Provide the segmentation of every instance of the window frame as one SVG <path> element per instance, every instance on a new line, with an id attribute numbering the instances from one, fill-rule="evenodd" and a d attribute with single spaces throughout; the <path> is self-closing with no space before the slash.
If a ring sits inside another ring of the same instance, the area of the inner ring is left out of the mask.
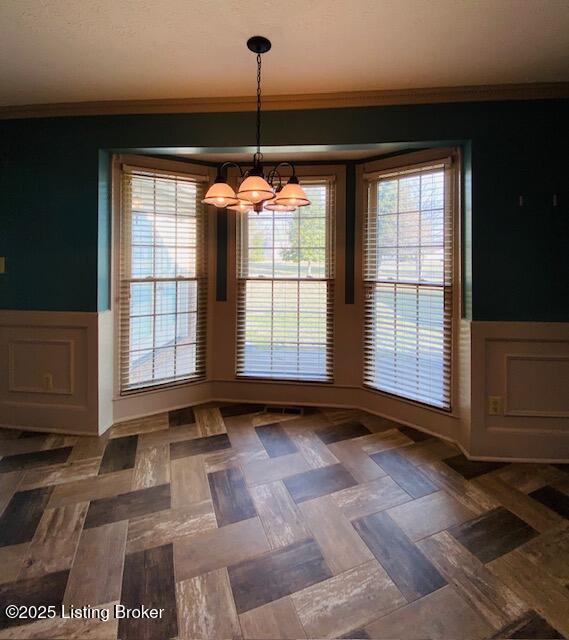
<path id="1" fill-rule="evenodd" d="M 335 165 L 325 166 L 312 164 L 308 166 L 296 166 L 296 173 L 300 180 L 301 184 L 326 180 L 331 183 L 333 190 L 333 199 L 326 233 L 329 246 L 328 255 L 331 259 L 329 274 L 326 278 L 315 278 L 314 281 L 326 281 L 329 295 L 327 324 L 329 369 L 327 379 L 315 379 L 292 377 L 261 376 L 243 373 L 239 373 L 240 355 L 239 341 L 241 332 L 239 307 L 241 302 L 241 287 L 248 279 L 240 276 L 242 214 L 235 215 L 235 254 L 234 259 L 235 279 L 235 313 L 234 336 L 235 353 L 233 371 L 233 378 L 237 381 L 263 383 L 286 384 L 334 385 L 336 378 L 336 320 L 338 305 L 338 281 L 340 249 L 337 227 L 344 214 L 345 184 L 345 167 Z M 267 278 L 258 278 L 260 282 L 276 282 L 287 279 Z M 304 280 L 294 280 L 299 283 Z"/>
<path id="2" fill-rule="evenodd" d="M 362 352 L 361 353 L 361 383 L 364 390 L 426 410 L 452 417 L 459 417 L 460 392 L 459 383 L 460 373 L 459 369 L 460 329 L 462 314 L 462 282 L 461 277 L 462 243 L 462 155 L 460 147 L 438 147 L 416 152 L 410 152 L 384 159 L 360 164 L 357 168 L 357 178 L 359 196 L 357 203 L 357 228 L 360 232 L 357 244 L 358 263 L 356 267 L 359 277 L 358 290 L 361 302 L 360 319 Z M 366 226 L 368 183 L 366 176 L 422 167 L 450 159 L 449 179 L 452 190 L 450 202 L 452 220 L 451 251 L 451 286 L 450 345 L 449 408 L 441 407 L 376 388 L 366 381 L 365 363 L 366 355 L 366 318 L 368 307 L 366 296 L 366 288 L 369 283 L 365 278 Z"/>
<path id="3" fill-rule="evenodd" d="M 114 329 L 113 346 L 113 399 L 118 400 L 138 395 L 158 393 L 183 386 L 203 383 L 206 379 L 209 366 L 209 340 L 210 308 L 209 276 L 210 267 L 209 234 L 209 213 L 207 205 L 202 205 L 202 228 L 203 250 L 197 258 L 197 267 L 203 274 L 195 276 L 198 283 L 198 295 L 203 300 L 197 314 L 198 330 L 201 315 L 203 322 L 202 344 L 197 344 L 203 355 L 203 364 L 201 372 L 197 375 L 181 379 L 176 379 L 133 388 L 123 388 L 121 376 L 122 355 L 121 340 L 121 263 L 123 236 L 122 228 L 123 224 L 124 168 L 167 175 L 187 176 L 203 180 L 205 190 L 213 178 L 213 170 L 207 166 L 144 156 L 117 154 L 112 157 L 113 235 L 111 265 L 113 275 L 111 297 Z"/>

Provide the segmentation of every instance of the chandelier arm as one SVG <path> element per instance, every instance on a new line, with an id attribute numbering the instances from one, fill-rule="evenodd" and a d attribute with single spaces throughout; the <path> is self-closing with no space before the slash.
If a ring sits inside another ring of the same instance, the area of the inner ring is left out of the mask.
<path id="1" fill-rule="evenodd" d="M 276 171 L 280 167 L 284 166 L 288 166 L 291 168 L 292 172 L 292 176 L 296 177 L 296 172 L 294 163 L 289 161 L 282 161 L 277 164 L 274 169 Z"/>
<path id="2" fill-rule="evenodd" d="M 222 176 L 227 178 L 227 168 L 231 166 L 238 168 L 241 177 L 243 177 L 243 170 L 241 166 L 237 163 L 233 161 L 228 161 L 221 164 L 218 169 L 218 175 Z"/>
<path id="3" fill-rule="evenodd" d="M 279 190 L 282 185 L 282 177 L 279 171 L 278 170 L 278 166 L 283 163 L 281 163 L 272 168 L 268 174 L 267 178 L 267 182 L 271 185 L 272 188 L 275 176 L 278 177 Z"/>

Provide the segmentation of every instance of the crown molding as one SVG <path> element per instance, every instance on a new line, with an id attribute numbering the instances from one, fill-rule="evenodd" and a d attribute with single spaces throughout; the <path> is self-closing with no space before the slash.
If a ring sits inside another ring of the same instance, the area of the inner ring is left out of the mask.
<path id="1" fill-rule="evenodd" d="M 351 92 L 267 96 L 263 98 L 263 110 L 293 110 L 400 105 L 492 101 L 529 100 L 569 98 L 569 82 L 553 83 L 511 84 L 449 87 Z M 0 119 L 106 115 L 161 114 L 253 111 L 256 107 L 256 98 L 252 96 L 236 97 L 103 101 L 6 106 L 0 107 Z"/>

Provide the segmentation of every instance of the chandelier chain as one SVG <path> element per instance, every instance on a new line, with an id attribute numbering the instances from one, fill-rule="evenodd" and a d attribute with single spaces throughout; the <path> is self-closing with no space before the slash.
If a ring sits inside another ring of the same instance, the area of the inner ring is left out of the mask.
<path id="1" fill-rule="evenodd" d="M 261 63 L 261 55 L 259 52 L 257 55 L 257 109 L 256 122 L 257 154 L 256 154 L 260 159 L 261 155 Z"/>

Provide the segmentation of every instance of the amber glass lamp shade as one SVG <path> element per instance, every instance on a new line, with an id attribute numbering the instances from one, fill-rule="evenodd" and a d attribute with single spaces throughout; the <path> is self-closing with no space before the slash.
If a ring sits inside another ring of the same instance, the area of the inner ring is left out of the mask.
<path id="1" fill-rule="evenodd" d="M 239 199 L 248 201 L 253 204 L 258 204 L 265 201 L 274 199 L 275 195 L 270 185 L 262 176 L 256 175 L 249 175 L 241 184 L 237 195 Z"/>
<path id="2" fill-rule="evenodd" d="M 304 191 L 298 182 L 298 178 L 294 175 L 277 195 L 274 204 L 289 206 L 295 208 L 302 206 L 306 206 L 311 204 Z"/>
<path id="3" fill-rule="evenodd" d="M 254 205 L 247 201 L 240 198 L 237 203 L 233 205 L 226 207 L 230 210 L 238 212 L 244 213 L 248 212 L 252 210 Z"/>
<path id="4" fill-rule="evenodd" d="M 219 208 L 223 208 L 228 206 L 237 204 L 239 201 L 230 185 L 223 181 L 216 181 L 208 190 L 205 197 L 201 202 L 212 205 Z"/>
<path id="5" fill-rule="evenodd" d="M 276 212 L 293 212 L 298 208 L 293 205 L 282 204 L 278 204 L 277 200 L 282 189 L 280 187 L 276 192 L 275 199 L 264 205 L 265 209 Z"/>

